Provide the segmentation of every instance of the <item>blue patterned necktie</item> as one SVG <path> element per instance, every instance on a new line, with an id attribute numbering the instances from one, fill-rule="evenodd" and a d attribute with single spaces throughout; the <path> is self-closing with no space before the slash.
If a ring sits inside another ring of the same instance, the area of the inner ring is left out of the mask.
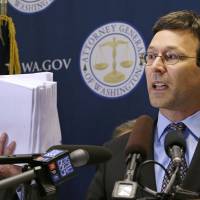
<path id="1" fill-rule="evenodd" d="M 172 176 L 175 169 L 175 166 L 173 162 L 171 160 L 167 168 L 169 175 L 168 177 L 165 173 L 163 180 L 161 190 L 161 192 L 164 192 L 166 187 L 168 184 L 170 180 L 171 176 Z M 178 176 L 179 176 L 177 181 L 176 179 L 176 183 L 178 184 L 180 184 L 182 183 L 184 179 L 188 168 L 187 165 L 185 158 L 185 157 L 183 154 L 182 160 L 180 164 L 180 166 Z M 166 131 L 168 132 L 172 131 L 176 131 L 183 132 L 186 127 L 184 123 L 181 122 L 176 124 L 174 123 L 172 123 L 167 126 Z"/>

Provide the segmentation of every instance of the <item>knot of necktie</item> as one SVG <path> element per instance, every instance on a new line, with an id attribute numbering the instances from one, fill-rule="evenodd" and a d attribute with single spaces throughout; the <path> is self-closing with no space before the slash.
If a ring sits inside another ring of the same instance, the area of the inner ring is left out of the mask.
<path id="1" fill-rule="evenodd" d="M 166 128 L 167 131 L 173 131 L 171 130 L 178 131 L 185 131 L 183 130 L 187 127 L 186 126 L 183 122 L 178 122 L 180 123 L 173 123 L 169 124 Z"/>

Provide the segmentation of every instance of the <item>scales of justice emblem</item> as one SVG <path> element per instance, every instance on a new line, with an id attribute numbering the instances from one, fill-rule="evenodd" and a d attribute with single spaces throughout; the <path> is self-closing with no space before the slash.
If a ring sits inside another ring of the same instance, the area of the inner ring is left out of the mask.
<path id="1" fill-rule="evenodd" d="M 103 79 L 106 83 L 115 84 L 124 81 L 126 77 L 125 73 L 124 73 L 121 71 L 117 70 L 117 49 L 120 45 L 124 45 L 125 47 L 125 55 L 124 53 L 125 58 L 126 59 L 120 62 L 120 66 L 124 68 L 130 68 L 133 64 L 133 60 L 130 59 L 130 50 L 128 41 L 121 39 L 116 39 L 116 37 L 113 37 L 112 39 L 108 41 L 103 43 L 104 44 L 99 45 L 99 60 L 100 60 L 105 61 L 104 53 L 103 52 L 103 48 L 107 46 L 111 48 L 112 54 L 112 66 L 109 66 L 109 64 L 105 62 L 101 62 L 101 61 L 98 63 L 98 59 L 96 59 L 96 61 L 97 63 L 95 63 L 94 68 L 98 70 L 103 70 L 109 68 L 107 67 L 112 67 L 112 68 L 111 72 L 107 73 L 103 78 Z"/>
<path id="2" fill-rule="evenodd" d="M 112 98 L 116 98 L 125 95 L 135 88 L 135 87 L 139 82 L 143 74 L 144 70 L 144 66 L 139 57 L 145 53 L 145 46 L 143 41 L 141 37 L 137 31 L 131 26 L 125 23 L 109 23 L 102 26 L 97 29 L 90 34 L 83 45 L 80 55 L 80 67 L 82 76 L 85 82 L 89 87 L 93 91 L 99 95 L 105 97 Z"/>

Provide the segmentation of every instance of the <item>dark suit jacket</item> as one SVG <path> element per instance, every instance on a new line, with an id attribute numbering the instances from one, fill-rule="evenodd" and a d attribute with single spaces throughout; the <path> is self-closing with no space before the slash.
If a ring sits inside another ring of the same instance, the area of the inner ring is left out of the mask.
<path id="1" fill-rule="evenodd" d="M 100 164 L 88 190 L 87 200 L 111 200 L 112 192 L 116 181 L 123 180 L 126 172 L 125 154 L 124 150 L 128 140 L 129 135 L 124 135 L 110 142 L 106 145 L 111 151 L 113 155 L 112 159 L 106 163 Z M 200 193 L 200 142 L 199 142 L 192 160 L 190 165 L 182 187 L 185 189 L 198 192 Z M 147 166 L 143 168 L 140 178 L 141 183 L 146 186 L 152 189 L 152 190 L 156 190 L 156 185 L 154 167 L 152 164 Z M 139 198 L 149 196 L 148 194 L 142 191 L 139 187 L 136 194 L 136 198 Z M 152 139 L 151 150 L 146 158 L 152 160 L 153 158 L 153 137 Z M 183 199 L 182 197 L 179 199 Z"/>

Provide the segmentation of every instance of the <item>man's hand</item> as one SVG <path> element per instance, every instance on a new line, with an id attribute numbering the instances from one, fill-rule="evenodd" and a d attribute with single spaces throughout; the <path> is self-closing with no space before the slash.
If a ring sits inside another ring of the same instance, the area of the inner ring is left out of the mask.
<path id="1" fill-rule="evenodd" d="M 0 155 L 12 155 L 16 147 L 16 143 L 14 141 L 7 145 L 8 137 L 8 135 L 6 133 L 2 133 L 0 136 Z M 20 172 L 21 174 L 22 167 L 16 165 L 12 165 L 7 164 L 3 165 L 0 165 L 0 177 L 4 177 L 2 178 L 8 177 L 19 174 Z"/>

